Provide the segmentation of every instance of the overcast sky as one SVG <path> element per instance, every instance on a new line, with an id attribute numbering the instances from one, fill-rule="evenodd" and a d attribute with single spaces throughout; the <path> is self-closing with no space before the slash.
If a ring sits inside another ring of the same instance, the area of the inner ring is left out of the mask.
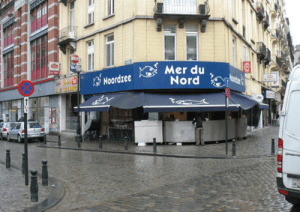
<path id="1" fill-rule="evenodd" d="M 285 6 L 286 13 L 286 17 L 289 18 L 290 24 L 290 30 L 294 46 L 299 45 L 300 45 L 300 5 L 300 0 L 285 0 L 286 5 Z"/>

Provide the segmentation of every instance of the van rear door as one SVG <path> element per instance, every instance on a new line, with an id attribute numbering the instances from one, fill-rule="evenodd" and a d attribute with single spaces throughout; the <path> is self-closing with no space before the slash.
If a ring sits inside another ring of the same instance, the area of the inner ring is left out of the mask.
<path id="1" fill-rule="evenodd" d="M 287 103 L 286 104 L 284 120 L 284 125 L 282 130 L 283 150 L 283 159 L 282 163 L 283 179 L 284 184 L 287 188 L 300 190 L 300 81 L 296 82 L 292 82 L 290 95 L 286 98 Z"/>

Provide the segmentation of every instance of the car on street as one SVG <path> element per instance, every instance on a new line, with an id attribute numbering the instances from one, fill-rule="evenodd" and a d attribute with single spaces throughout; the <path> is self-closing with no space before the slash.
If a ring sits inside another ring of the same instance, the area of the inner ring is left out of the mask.
<path id="1" fill-rule="evenodd" d="M 7 134 L 9 133 L 11 128 L 14 126 L 15 122 L 1 122 L 0 125 L 0 140 L 3 140 L 7 138 Z"/>
<path id="2" fill-rule="evenodd" d="M 294 67 L 289 77 L 289 80 L 287 84 L 283 106 L 280 115 L 280 123 L 278 141 L 277 168 L 277 186 L 280 194 L 284 195 L 286 200 L 296 206 L 300 206 L 300 132 L 299 128 L 300 124 L 300 112 L 299 108 L 300 104 L 300 65 L 296 65 L 298 66 Z"/>
<path id="3" fill-rule="evenodd" d="M 44 129 L 38 122 L 34 121 L 28 121 L 27 126 L 27 138 L 30 139 L 38 139 L 41 141 L 45 140 L 44 139 L 44 135 L 45 135 Z M 20 143 L 24 141 L 25 133 L 25 128 L 24 122 L 16 122 L 16 123 L 11 129 L 7 136 L 7 140 L 9 141 L 12 140 L 16 140 Z"/>

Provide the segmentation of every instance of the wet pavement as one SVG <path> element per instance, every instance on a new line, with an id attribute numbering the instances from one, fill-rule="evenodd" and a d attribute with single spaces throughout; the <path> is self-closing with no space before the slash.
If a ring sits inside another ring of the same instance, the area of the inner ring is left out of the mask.
<path id="1" fill-rule="evenodd" d="M 168 145 L 158 145 L 157 150 L 161 157 L 148 155 L 130 154 L 119 154 L 108 152 L 65 149 L 38 147 L 42 142 L 34 142 L 29 144 L 29 169 L 35 168 L 41 173 L 41 159 L 48 159 L 48 175 L 65 189 L 55 190 L 51 186 L 39 190 L 39 203 L 31 203 L 29 197 L 29 188 L 24 186 L 24 178 L 19 169 L 5 169 L 5 165 L 0 163 L 0 188 L 1 194 L 6 193 L 5 197 L 0 198 L 0 211 L 18 211 L 41 203 L 50 194 L 48 199 L 52 199 L 55 192 L 60 202 L 46 211 L 162 211 L 300 211 L 285 201 L 283 196 L 278 193 L 276 185 L 276 157 L 271 155 L 271 138 L 277 139 L 278 127 L 270 127 L 250 133 L 247 139 L 237 142 L 237 153 L 238 157 L 234 158 L 225 155 L 225 143 L 209 144 L 204 146 L 186 145 L 182 146 Z M 0 162 L 5 162 L 5 149 L 11 149 L 11 163 L 16 168 L 21 167 L 21 155 L 24 149 L 24 144 L 0 141 Z M 129 151 L 133 153 L 146 152 L 151 153 L 152 146 L 140 147 L 130 145 Z M 187 156 L 182 158 L 171 156 L 175 154 Z M 55 142 L 49 142 L 49 146 L 56 146 Z M 63 141 L 66 146 L 69 141 Z M 223 156 L 218 158 L 212 156 Z"/>

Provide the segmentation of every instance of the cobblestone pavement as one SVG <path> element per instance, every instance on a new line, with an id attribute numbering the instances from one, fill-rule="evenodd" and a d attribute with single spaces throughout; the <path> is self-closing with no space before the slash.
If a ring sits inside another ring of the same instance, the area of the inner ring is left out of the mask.
<path id="1" fill-rule="evenodd" d="M 209 159 L 162 157 L 146 156 L 126 154 L 118 154 L 102 152 L 82 151 L 36 147 L 38 143 L 29 143 L 29 169 L 35 168 L 41 173 L 41 159 L 47 159 L 49 176 L 58 179 L 65 187 L 66 193 L 62 201 L 48 211 L 58 212 L 63 211 L 300 211 L 285 201 L 283 196 L 278 193 L 276 185 L 276 157 L 221 159 Z M 249 139 L 240 142 L 239 155 L 256 155 L 260 153 L 269 154 L 270 144 L 261 143 L 273 136 L 277 136 L 278 128 L 274 127 L 251 133 Z M 25 146 L 21 144 L 4 141 L 0 143 L 0 161 L 5 161 L 5 149 L 11 148 L 12 166 L 21 167 L 21 154 Z M 178 146 L 158 145 L 161 149 L 165 147 L 170 148 L 176 153 L 189 154 L 189 149 L 200 149 L 208 155 L 213 155 L 224 150 L 224 144 L 215 144 L 202 147 L 191 146 L 188 150 Z M 8 192 L 18 205 L 17 209 L 2 211 L 16 211 L 27 206 L 13 193 L 18 193 L 20 189 L 13 185 Z M 1 178 L 0 190 L 2 194 L 11 184 L 8 179 L 6 187 L 2 183 L 2 171 L 8 170 L 0 170 Z M 9 208 L 10 202 L 1 197 L 1 207 Z M 196 150 L 192 154 L 199 154 Z"/>

